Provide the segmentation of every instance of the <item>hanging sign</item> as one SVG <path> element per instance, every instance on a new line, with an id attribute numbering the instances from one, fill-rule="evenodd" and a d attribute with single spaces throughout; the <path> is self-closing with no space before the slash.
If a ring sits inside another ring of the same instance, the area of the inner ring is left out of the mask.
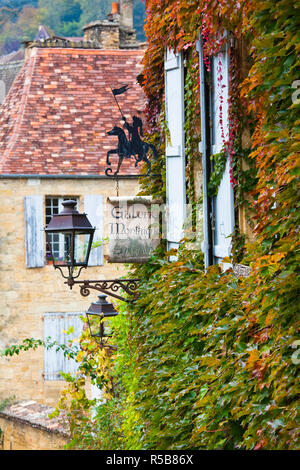
<path id="1" fill-rule="evenodd" d="M 138 196 L 130 197 L 111 197 L 107 199 L 108 205 L 108 227 L 109 241 L 108 248 L 109 252 L 108 257 L 108 261 L 112 263 L 142 263 L 147 262 L 153 251 L 158 245 L 160 241 L 159 206 L 160 200 L 153 201 L 152 197 Z"/>

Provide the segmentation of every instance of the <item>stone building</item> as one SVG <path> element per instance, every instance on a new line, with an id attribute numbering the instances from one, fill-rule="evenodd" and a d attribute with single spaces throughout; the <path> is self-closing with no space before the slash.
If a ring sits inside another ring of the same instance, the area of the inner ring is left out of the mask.
<path id="1" fill-rule="evenodd" d="M 70 439 L 67 422 L 64 416 L 53 418 L 49 418 L 49 414 L 55 410 L 51 407 L 38 403 L 32 400 L 26 401 L 8 406 L 0 411 L 0 450 L 62 450 Z"/>
<path id="2" fill-rule="evenodd" d="M 0 196 L 1 200 L 0 233 L 0 349 L 19 343 L 26 338 L 45 339 L 49 336 L 60 343 L 68 342 L 72 337 L 78 338 L 82 327 L 80 317 L 96 298 L 96 294 L 86 298 L 81 297 L 78 289 L 69 290 L 62 278 L 49 263 L 43 229 L 52 215 L 60 211 L 64 198 L 76 198 L 79 210 L 86 212 L 91 222 L 96 227 L 95 238 L 101 241 L 107 237 L 107 222 L 105 214 L 106 197 L 134 195 L 138 192 L 137 170 L 129 159 L 122 165 L 122 175 L 118 180 L 105 174 L 107 151 L 117 146 L 116 138 L 106 134 L 114 125 L 121 125 L 121 114 L 129 119 L 134 115 L 142 115 L 144 98 L 136 77 L 141 72 L 143 52 L 135 41 L 130 22 L 122 29 L 121 17 L 114 6 L 108 21 L 92 23 L 85 28 L 84 38 L 44 38 L 26 44 L 26 59 L 11 88 L 0 110 Z M 56 405 L 64 384 L 59 371 L 74 372 L 74 363 L 65 360 L 59 352 L 39 348 L 13 357 L 0 359 L 0 397 L 34 401 L 49 406 Z M 126 272 L 123 264 L 109 264 L 106 260 L 107 249 L 105 244 L 93 250 L 88 271 L 80 276 L 92 279 L 117 279 Z M 128 84 L 128 91 L 120 95 L 117 103 L 112 91 Z M 72 325 L 75 331 L 70 337 L 64 333 Z M 112 169 L 117 163 L 117 157 L 112 156 Z"/>

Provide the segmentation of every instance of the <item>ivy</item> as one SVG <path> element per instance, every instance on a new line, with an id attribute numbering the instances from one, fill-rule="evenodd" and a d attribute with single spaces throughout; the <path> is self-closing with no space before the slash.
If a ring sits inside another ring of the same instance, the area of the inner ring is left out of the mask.
<path id="1" fill-rule="evenodd" d="M 78 348 L 75 346 L 71 346 L 60 344 L 55 341 L 51 341 L 51 337 L 49 337 L 44 341 L 39 339 L 29 338 L 24 339 L 21 344 L 16 345 L 12 345 L 1 352 L 0 357 L 11 357 L 15 355 L 19 355 L 22 351 L 35 350 L 39 347 L 43 346 L 43 347 L 47 349 L 51 349 L 55 347 L 56 351 L 62 351 L 65 357 L 68 357 L 74 359 L 78 352 Z"/>
<path id="2" fill-rule="evenodd" d="M 164 108 L 164 48 L 171 47 L 183 51 L 186 59 L 185 112 L 188 198 L 195 204 L 194 167 L 197 160 L 198 120 L 199 98 L 194 46 L 200 29 L 205 40 L 205 58 L 220 51 L 224 30 L 230 34 L 230 101 L 229 105 L 230 137 L 224 144 L 224 151 L 214 157 L 214 170 L 210 183 L 210 195 L 216 194 L 226 159 L 230 159 L 232 181 L 237 209 L 241 206 L 248 206 L 256 240 L 251 243 L 235 228 L 233 258 L 224 261 L 248 264 L 251 269 L 250 276 L 238 278 L 231 268 L 224 272 L 216 265 L 204 270 L 202 252 L 188 249 L 189 245 L 183 240 L 179 250 L 166 253 L 163 242 L 146 264 L 132 267 L 130 276 L 141 279 L 138 299 L 132 304 L 118 306 L 120 313 L 114 320 L 114 335 L 111 341 L 119 347 L 113 354 L 99 348 L 85 329 L 76 359 L 79 364 L 78 376 L 66 378 L 66 387 L 56 412 L 67 411 L 72 433 L 70 448 L 109 449 L 245 449 L 300 449 L 298 416 L 298 361 L 294 361 L 294 347 L 299 337 L 299 309 L 297 301 L 300 287 L 299 264 L 299 100 L 293 98 L 299 62 L 299 5 L 294 0 L 262 1 L 147 0 L 146 45 L 142 83 L 147 100 L 146 112 L 148 131 L 161 151 L 161 176 L 142 179 L 142 194 L 165 197 L 165 170 L 164 147 L 168 137 Z M 84 391 L 88 379 L 104 391 L 105 402 L 97 404 L 88 400 Z M 91 419 L 90 410 L 96 405 L 96 415 Z M 169 256 L 177 254 L 177 261 L 170 263 Z"/>
<path id="3" fill-rule="evenodd" d="M 146 113 L 149 130 L 161 147 L 163 178 L 143 179 L 142 194 L 165 195 L 164 145 L 167 139 L 164 111 L 163 59 L 165 46 L 184 51 L 186 62 L 185 110 L 186 120 L 187 189 L 189 199 L 194 199 L 193 170 L 197 157 L 197 114 L 199 94 L 197 88 L 194 45 L 200 28 L 205 39 L 205 59 L 220 49 L 222 32 L 226 30 L 230 33 L 230 101 L 229 105 L 230 141 L 224 143 L 224 151 L 214 157 L 214 170 L 210 183 L 210 194 L 215 195 L 223 172 L 226 156 L 230 159 L 232 183 L 234 187 L 236 206 L 248 206 L 257 241 L 251 243 L 235 228 L 233 261 L 248 264 L 252 270 L 248 277 L 237 278 L 231 269 L 224 272 L 216 265 L 204 271 L 202 252 L 189 250 L 184 240 L 177 254 L 177 262 L 171 262 L 162 244 L 146 264 L 133 267 L 130 274 L 141 279 L 138 301 L 121 309 L 121 315 L 117 316 L 113 341 L 119 348 L 111 357 L 91 346 L 91 339 L 85 336 L 83 357 L 97 361 L 97 382 L 106 392 L 107 403 L 98 405 L 98 413 L 94 421 L 77 422 L 75 447 L 107 448 L 109 435 L 112 447 L 122 449 L 299 449 L 297 377 L 298 365 L 293 359 L 293 349 L 299 330 L 297 297 L 299 292 L 299 219 L 298 168 L 296 155 L 299 150 L 297 104 L 291 101 L 292 84 L 298 79 L 296 74 L 298 29 L 296 2 L 284 0 L 275 3 L 267 1 L 220 1 L 148 0 L 146 32 L 148 43 L 145 55 L 143 85 L 147 99 Z M 239 65 L 244 59 L 240 49 L 241 37 L 247 46 L 247 66 L 242 74 Z"/>
<path id="4" fill-rule="evenodd" d="M 213 171 L 212 171 L 208 185 L 208 194 L 211 198 L 218 195 L 218 189 L 222 179 L 225 170 L 227 159 L 227 155 L 224 151 L 217 154 L 211 156 L 211 160 L 213 161 Z"/>

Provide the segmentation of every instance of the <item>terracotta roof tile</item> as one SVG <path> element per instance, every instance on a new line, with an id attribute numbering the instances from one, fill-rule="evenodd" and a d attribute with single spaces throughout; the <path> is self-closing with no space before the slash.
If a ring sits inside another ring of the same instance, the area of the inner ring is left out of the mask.
<path id="1" fill-rule="evenodd" d="M 144 107 L 144 99 L 142 91 L 136 79 L 141 70 L 142 50 L 115 50 L 36 48 L 25 63 L 0 110 L 0 174 L 74 174 L 103 175 L 106 167 L 106 154 L 109 149 L 116 148 L 117 144 L 116 138 L 105 134 L 115 125 L 121 126 L 121 116 L 111 90 L 128 84 L 130 88 L 126 93 L 116 96 L 122 111 L 128 119 L 138 112 L 142 112 Z M 122 174 L 137 174 L 132 160 L 128 159 L 122 164 Z M 117 155 L 112 161 L 117 165 Z"/>

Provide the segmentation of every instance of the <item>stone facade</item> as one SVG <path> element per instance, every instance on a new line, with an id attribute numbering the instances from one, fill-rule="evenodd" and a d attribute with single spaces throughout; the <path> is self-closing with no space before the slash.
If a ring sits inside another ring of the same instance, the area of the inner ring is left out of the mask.
<path id="1" fill-rule="evenodd" d="M 104 20 L 102 21 L 96 21 L 91 23 L 83 28 L 84 32 L 84 41 L 99 45 L 97 46 L 104 49 L 119 49 L 120 43 L 120 32 L 119 23 L 112 21 Z"/>
<path id="2" fill-rule="evenodd" d="M 69 435 L 65 424 L 61 418 L 48 418 L 53 409 L 37 403 L 33 401 L 28 401 L 15 404 L 6 408 L 0 412 L 0 450 L 63 450 L 65 445 L 68 443 Z"/>
<path id="3" fill-rule="evenodd" d="M 53 266 L 45 264 L 42 268 L 26 268 L 25 261 L 24 198 L 31 195 L 56 196 L 78 196 L 80 200 L 79 209 L 83 213 L 83 199 L 85 194 L 102 195 L 105 202 L 108 196 L 116 196 L 116 182 L 110 178 L 90 179 L 53 179 L 0 178 L 0 202 L 2 209 L 0 217 L 0 269 L 1 273 L 0 284 L 0 350 L 13 344 L 20 344 L 24 338 L 44 339 L 44 313 L 85 312 L 92 301 L 98 299 L 96 290 L 87 299 L 81 296 L 75 285 L 71 291 L 65 284 L 61 274 L 54 270 Z M 17 399 L 35 400 L 46 405 L 55 406 L 60 396 L 60 392 L 64 386 L 64 381 L 45 380 L 43 376 L 44 368 L 44 352 L 42 346 L 34 351 L 21 352 L 18 356 L 0 359 L 0 399 L 8 398 L 13 396 Z M 105 261 L 103 266 L 90 267 L 80 275 L 82 279 L 117 279 L 126 273 L 126 268 L 120 264 L 110 264 Z M 129 178 L 119 180 L 119 196 L 135 195 L 138 191 L 138 180 Z M 108 234 L 107 219 L 104 213 L 104 239 Z M 104 244 L 104 259 L 106 256 L 106 248 Z"/>
<path id="4" fill-rule="evenodd" d="M 120 0 L 119 4 L 114 1 L 112 5 L 112 11 L 108 16 L 108 20 L 99 21 L 95 21 L 87 25 L 83 28 L 84 34 L 84 42 L 96 44 L 101 48 L 108 49 L 117 49 L 138 48 L 141 46 L 137 41 L 135 29 L 133 27 L 133 4 L 132 0 Z"/>

